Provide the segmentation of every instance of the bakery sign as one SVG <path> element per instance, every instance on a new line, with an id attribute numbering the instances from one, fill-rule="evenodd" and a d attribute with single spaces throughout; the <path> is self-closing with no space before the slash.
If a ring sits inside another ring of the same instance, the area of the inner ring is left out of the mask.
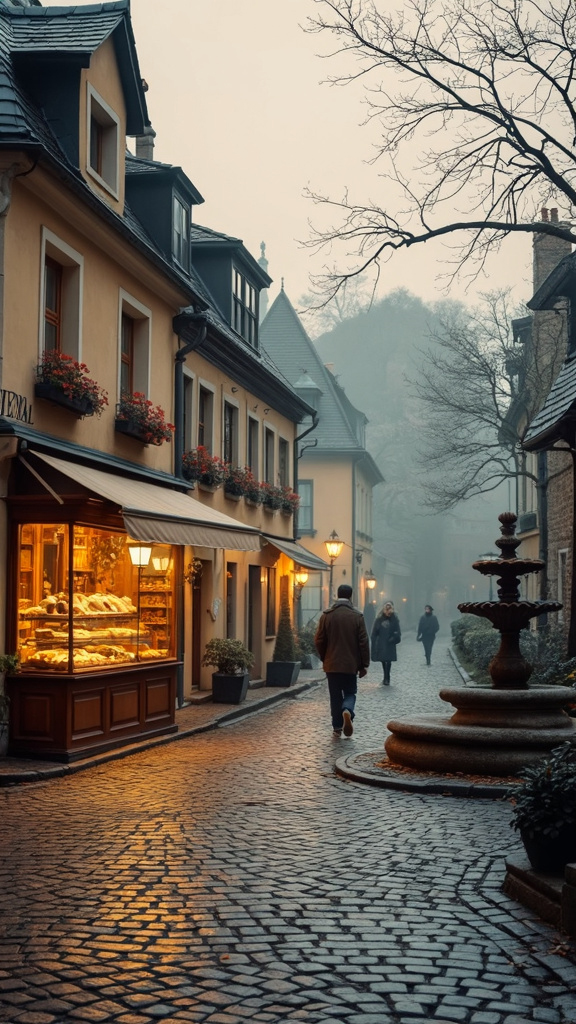
<path id="1" fill-rule="evenodd" d="M 0 389 L 0 416 L 20 421 L 25 423 L 32 424 L 32 404 L 28 402 L 27 397 L 6 389 Z"/>

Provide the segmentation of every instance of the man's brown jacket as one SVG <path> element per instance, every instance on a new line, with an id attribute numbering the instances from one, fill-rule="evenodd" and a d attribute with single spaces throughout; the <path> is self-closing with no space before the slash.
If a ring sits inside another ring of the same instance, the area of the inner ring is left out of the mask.
<path id="1" fill-rule="evenodd" d="M 351 674 L 357 674 L 362 668 L 367 669 L 370 665 L 370 644 L 362 613 L 355 609 L 351 601 L 346 599 L 338 599 L 330 608 L 322 614 L 315 636 L 315 645 L 319 656 L 322 660 L 325 672 L 335 672 Z"/>

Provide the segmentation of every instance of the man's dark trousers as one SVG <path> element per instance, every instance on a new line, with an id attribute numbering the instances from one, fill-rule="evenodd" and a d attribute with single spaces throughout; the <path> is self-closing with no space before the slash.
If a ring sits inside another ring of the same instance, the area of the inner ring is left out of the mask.
<path id="1" fill-rule="evenodd" d="M 327 677 L 329 690 L 331 714 L 333 729 L 340 731 L 343 727 L 343 710 L 349 710 L 353 720 L 358 683 L 356 674 L 327 672 Z"/>

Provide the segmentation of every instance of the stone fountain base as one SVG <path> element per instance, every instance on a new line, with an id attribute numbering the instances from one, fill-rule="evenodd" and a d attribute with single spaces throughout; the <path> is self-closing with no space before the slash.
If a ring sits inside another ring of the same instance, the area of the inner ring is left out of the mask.
<path id="1" fill-rule="evenodd" d="M 447 688 L 440 691 L 440 697 L 457 708 L 452 717 L 425 715 L 390 721 L 387 726 L 391 733 L 385 743 L 386 755 L 395 763 L 410 768 L 500 776 L 515 775 L 522 768 L 548 755 L 551 750 L 567 741 L 576 745 L 576 723 L 563 709 L 569 699 L 569 691 L 564 687 L 543 686 L 522 690 L 501 690 L 485 687 Z"/>

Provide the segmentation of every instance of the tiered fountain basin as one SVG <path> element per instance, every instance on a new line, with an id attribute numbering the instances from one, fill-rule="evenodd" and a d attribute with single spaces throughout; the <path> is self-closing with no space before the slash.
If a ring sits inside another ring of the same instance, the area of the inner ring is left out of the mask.
<path id="1" fill-rule="evenodd" d="M 522 576 L 541 571 L 545 564 L 541 560 L 515 558 L 515 551 L 520 542 L 515 536 L 516 514 L 504 512 L 500 517 L 502 537 L 495 542 L 502 552 L 502 557 L 475 562 L 472 567 L 484 575 L 498 576 L 498 601 L 459 604 L 461 613 L 477 615 L 489 620 L 501 635 L 501 645 L 488 667 L 493 684 L 489 687 L 475 686 L 441 689 L 439 697 L 457 709 L 451 717 L 425 715 L 388 722 L 390 734 L 385 743 L 385 750 L 389 760 L 403 766 L 422 770 L 503 776 L 514 775 L 525 766 L 547 756 L 552 749 L 567 741 L 576 745 L 576 723 L 564 710 L 570 699 L 570 692 L 566 687 L 528 686 L 532 668 L 520 652 L 519 641 L 520 633 L 532 618 L 562 609 L 562 605 L 554 601 L 530 602 L 519 598 L 519 581 Z"/>
<path id="2" fill-rule="evenodd" d="M 471 686 L 464 688 L 445 688 L 440 691 L 439 697 L 457 709 L 451 717 L 424 715 L 388 722 L 391 734 L 385 742 L 386 754 L 392 762 L 415 769 L 501 776 L 515 775 L 523 767 L 548 754 L 550 750 L 568 740 L 576 744 L 576 727 L 573 719 L 563 710 L 567 702 L 566 687 L 536 687 L 528 689 L 498 690 L 486 687 Z"/>

